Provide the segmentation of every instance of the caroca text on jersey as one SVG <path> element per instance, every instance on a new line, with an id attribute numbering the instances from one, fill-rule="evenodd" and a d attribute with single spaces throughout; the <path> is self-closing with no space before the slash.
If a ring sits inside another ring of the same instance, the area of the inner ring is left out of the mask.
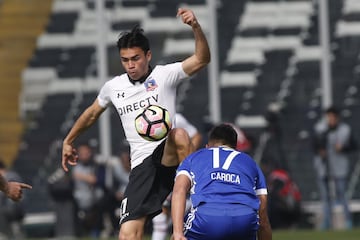
<path id="1" fill-rule="evenodd" d="M 210 175 L 211 179 L 214 180 L 222 181 L 231 183 L 240 184 L 240 176 L 236 174 L 231 173 L 217 172 L 212 172 Z"/>

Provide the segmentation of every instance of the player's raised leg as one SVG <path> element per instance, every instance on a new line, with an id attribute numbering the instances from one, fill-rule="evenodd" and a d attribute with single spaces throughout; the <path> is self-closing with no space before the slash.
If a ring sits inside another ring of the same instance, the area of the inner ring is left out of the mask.
<path id="1" fill-rule="evenodd" d="M 161 163 L 162 163 L 162 165 L 170 167 L 171 166 L 175 166 L 179 165 L 180 162 L 193 151 L 191 140 L 188 134 L 184 129 L 180 128 L 175 128 L 170 131 L 170 132 L 166 141 L 164 152 Z"/>

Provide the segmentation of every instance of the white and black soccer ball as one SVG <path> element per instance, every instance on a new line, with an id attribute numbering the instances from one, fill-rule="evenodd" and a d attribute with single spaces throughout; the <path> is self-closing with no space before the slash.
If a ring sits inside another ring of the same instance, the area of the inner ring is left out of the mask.
<path id="1" fill-rule="evenodd" d="M 157 105 L 150 105 L 144 109 L 135 119 L 135 126 L 136 130 L 140 136 L 149 141 L 158 141 L 162 139 L 167 136 L 168 132 L 171 130 L 172 126 L 170 115 L 167 109 L 164 108 Z"/>

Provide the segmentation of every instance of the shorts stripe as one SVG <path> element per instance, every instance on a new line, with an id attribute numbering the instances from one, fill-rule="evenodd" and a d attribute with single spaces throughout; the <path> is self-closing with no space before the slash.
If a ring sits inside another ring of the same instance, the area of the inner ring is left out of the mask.
<path id="1" fill-rule="evenodd" d="M 190 212 L 187 214 L 187 218 L 184 224 L 184 229 L 183 227 L 184 236 L 188 231 L 188 230 L 192 228 L 192 223 L 195 219 L 195 214 L 197 210 L 196 208 L 192 208 Z"/>

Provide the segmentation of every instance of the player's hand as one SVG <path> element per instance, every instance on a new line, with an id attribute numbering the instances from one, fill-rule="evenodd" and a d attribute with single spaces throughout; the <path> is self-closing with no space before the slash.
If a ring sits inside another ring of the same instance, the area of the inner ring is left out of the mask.
<path id="1" fill-rule="evenodd" d="M 65 171 L 68 172 L 68 169 L 67 164 L 71 165 L 73 166 L 77 164 L 77 161 L 78 157 L 76 149 L 75 148 L 74 149 L 72 145 L 64 143 L 63 145 L 62 154 L 62 166 Z"/>
<path id="2" fill-rule="evenodd" d="M 187 238 L 182 234 L 184 233 L 178 233 L 180 234 L 174 233 L 173 233 L 171 237 L 171 240 L 187 240 Z"/>
<path id="3" fill-rule="evenodd" d="M 198 22 L 196 18 L 194 13 L 191 10 L 187 9 L 179 8 L 177 13 L 177 17 L 181 17 L 183 23 L 190 25 L 192 27 L 194 27 L 198 25 Z"/>
<path id="4" fill-rule="evenodd" d="M 22 189 L 32 189 L 32 186 L 24 183 L 16 182 L 8 182 L 7 185 L 6 193 L 7 197 L 8 197 L 14 201 L 18 201 L 21 200 L 22 196 Z"/>

